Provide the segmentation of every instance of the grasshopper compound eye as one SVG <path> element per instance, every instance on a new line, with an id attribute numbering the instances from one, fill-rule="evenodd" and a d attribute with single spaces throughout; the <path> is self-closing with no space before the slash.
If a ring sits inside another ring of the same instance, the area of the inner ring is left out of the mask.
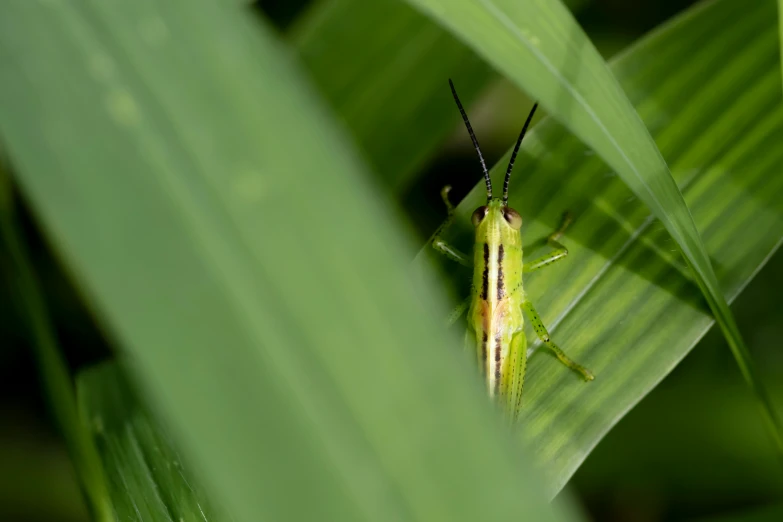
<path id="1" fill-rule="evenodd" d="M 488 206 L 482 206 L 477 208 L 472 215 L 471 219 L 474 227 L 478 227 L 488 213 Z"/>
<path id="2" fill-rule="evenodd" d="M 511 208 L 507 207 L 504 211 L 504 218 L 509 225 L 513 228 L 517 230 L 521 229 L 522 222 L 522 218 L 518 212 Z"/>

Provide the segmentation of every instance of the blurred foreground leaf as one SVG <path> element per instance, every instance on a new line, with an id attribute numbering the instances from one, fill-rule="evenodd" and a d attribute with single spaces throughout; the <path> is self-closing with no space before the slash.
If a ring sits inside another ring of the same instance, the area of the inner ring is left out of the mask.
<path id="1" fill-rule="evenodd" d="M 544 353 L 531 359 L 521 425 L 551 478 L 551 493 L 557 493 L 606 432 L 677 364 L 713 324 L 713 317 L 668 234 L 621 180 L 581 142 L 552 119 L 543 120 L 526 139 L 511 182 L 510 204 L 521 212 L 525 221 L 523 234 L 529 247 L 556 227 L 561 213 L 569 208 L 577 218 L 564 239 L 570 250 L 568 259 L 528 277 L 525 288 L 557 341 L 569 354 L 595 372 L 597 380 L 586 385 Z M 783 151 L 778 145 L 783 136 L 783 124 L 776 20 L 773 1 L 748 4 L 725 0 L 699 5 L 648 36 L 611 62 L 611 67 L 667 159 L 698 224 L 716 268 L 722 291 L 732 300 L 780 245 L 783 234 L 783 178 L 778 174 Z M 469 249 L 473 234 L 468 217 L 486 196 L 479 184 L 458 208 L 459 223 L 451 238 L 460 248 Z M 428 247 L 423 250 L 417 266 L 441 262 L 465 286 L 470 277 L 462 270 L 454 268 Z M 507 157 L 492 171 L 496 184 L 501 182 Z"/>
<path id="2" fill-rule="evenodd" d="M 164 420 L 205 487 L 238 520 L 505 520 L 520 516 L 541 521 L 573 519 L 545 504 L 537 476 L 486 403 L 474 374 L 439 327 L 444 307 L 429 285 L 416 292 L 405 271 L 411 251 L 386 200 L 371 190 L 364 169 L 330 118 L 267 29 L 241 9 L 209 0 L 109 4 L 95 0 L 86 2 L 5 2 L 0 8 L 0 54 L 9 76 L 0 84 L 0 131 L 18 168 L 18 182 L 44 230 L 108 334 L 129 356 L 130 370 L 145 403 Z"/>

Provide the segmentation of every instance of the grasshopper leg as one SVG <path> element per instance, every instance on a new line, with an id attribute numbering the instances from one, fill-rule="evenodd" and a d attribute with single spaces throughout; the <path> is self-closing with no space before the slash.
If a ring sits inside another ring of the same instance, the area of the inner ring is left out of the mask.
<path id="1" fill-rule="evenodd" d="M 469 306 L 471 302 L 472 296 L 469 296 L 461 302 L 458 306 L 454 308 L 447 318 L 446 322 L 447 326 L 450 326 L 456 322 L 462 315 Z"/>
<path id="2" fill-rule="evenodd" d="M 564 212 L 559 228 L 547 237 L 546 242 L 550 247 L 554 248 L 553 251 L 528 263 L 523 263 L 523 271 L 528 273 L 549 265 L 554 262 L 564 258 L 568 255 L 568 249 L 558 241 L 572 221 L 572 215 L 568 212 Z"/>
<path id="3" fill-rule="evenodd" d="M 528 315 L 535 331 L 537 335 L 548 349 L 553 352 L 556 357 L 566 366 L 578 373 L 583 377 L 585 381 L 590 381 L 594 379 L 594 375 L 587 369 L 569 358 L 551 339 L 547 330 L 532 304 L 529 300 L 525 300 L 522 305 L 523 308 Z"/>
<path id="4" fill-rule="evenodd" d="M 450 245 L 442 238 L 442 234 L 450 227 L 454 220 L 455 208 L 448 199 L 448 194 L 451 189 L 451 185 L 446 185 L 441 191 L 441 196 L 447 208 L 447 218 L 441 226 L 437 229 L 432 238 L 432 245 L 434 249 L 449 258 L 467 267 L 471 267 L 472 264 L 468 256 Z"/>

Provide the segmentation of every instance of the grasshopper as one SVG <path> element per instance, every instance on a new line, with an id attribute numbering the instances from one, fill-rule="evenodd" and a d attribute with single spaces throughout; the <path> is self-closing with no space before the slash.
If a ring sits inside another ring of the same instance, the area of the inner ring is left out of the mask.
<path id="1" fill-rule="evenodd" d="M 519 213 L 508 206 L 508 190 L 510 177 L 519 148 L 537 107 L 537 103 L 532 107 L 513 150 L 505 176 L 502 198 L 493 197 L 492 183 L 476 137 L 451 80 L 449 80 L 452 93 L 479 158 L 487 188 L 487 204 L 476 209 L 471 218 L 475 231 L 473 261 L 443 240 L 442 234 L 453 222 L 455 210 L 448 197 L 450 186 L 444 187 L 440 194 L 447 208 L 447 219 L 432 236 L 432 246 L 445 256 L 473 269 L 473 279 L 470 297 L 450 315 L 448 320 L 450 324 L 456 321 L 468 307 L 468 327 L 465 338 L 466 346 L 475 346 L 479 365 L 490 397 L 499 399 L 512 419 L 516 418 L 519 411 L 526 367 L 527 343 L 523 327 L 525 310 L 539 339 L 566 366 L 579 374 L 588 382 L 595 378 L 590 371 L 570 359 L 552 340 L 536 310 L 524 292 L 522 275 L 539 269 L 566 257 L 569 250 L 558 241 L 571 221 L 570 215 L 566 212 L 558 229 L 548 236 L 546 242 L 553 249 L 550 253 L 528 263 L 523 263 L 523 251 L 520 229 L 523 221 Z"/>

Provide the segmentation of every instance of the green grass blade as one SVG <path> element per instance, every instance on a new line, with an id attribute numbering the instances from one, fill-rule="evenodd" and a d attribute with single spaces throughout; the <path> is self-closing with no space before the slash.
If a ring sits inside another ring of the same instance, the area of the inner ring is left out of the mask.
<path id="1" fill-rule="evenodd" d="M 596 381 L 586 385 L 541 353 L 530 360 L 522 423 L 551 478 L 551 491 L 557 492 L 607 431 L 677 364 L 715 321 L 669 236 L 627 186 L 579 140 L 550 118 L 537 125 L 524 143 L 511 185 L 510 203 L 523 214 L 526 244 L 551 232 L 566 208 L 577 216 L 564 241 L 571 251 L 567 260 L 529 276 L 524 287 L 562 348 L 596 373 Z M 776 143 L 783 135 L 778 39 L 772 2 L 747 5 L 725 0 L 698 6 L 645 38 L 611 62 L 611 68 L 669 161 L 717 268 L 722 291 L 732 300 L 779 246 L 783 235 L 783 186 L 774 174 L 782 156 Z M 479 184 L 458 207 L 458 227 L 448 239 L 467 250 L 473 233 L 468 217 L 486 196 Z M 433 261 L 441 263 L 464 283 L 468 275 L 454 268 L 426 247 L 416 266 Z M 504 157 L 492 172 L 499 184 L 507 163 Z"/>
<path id="2" fill-rule="evenodd" d="M 314 82 L 348 128 L 383 183 L 398 195 L 407 188 L 416 172 L 436 153 L 446 137 L 454 131 L 453 104 L 441 95 L 449 76 L 458 84 L 463 104 L 470 106 L 497 75 L 486 62 L 444 29 L 405 3 L 394 0 L 320 0 L 313 3 L 289 31 L 288 40 L 296 49 Z M 570 0 L 566 3 L 574 9 L 583 7 L 587 0 Z"/>
<path id="3" fill-rule="evenodd" d="M 190 466 L 184 462 L 169 434 L 165 432 L 138 400 L 137 395 L 118 363 L 103 363 L 80 373 L 77 378 L 77 390 L 79 405 L 83 417 L 89 420 L 88 427 L 95 439 L 108 480 L 110 494 L 117 512 L 146 521 L 165 520 L 200 520 L 215 521 L 232 519 L 225 513 L 217 510 Z"/>
<path id="4" fill-rule="evenodd" d="M 701 340 L 696 348 L 636 407 L 601 441 L 572 479 L 572 483 L 585 497 L 594 498 L 603 492 L 640 484 L 652 491 L 667 488 L 667 501 L 670 506 L 702 498 L 701 505 L 719 497 L 723 506 L 748 505 L 747 499 L 756 499 L 755 504 L 775 502 L 783 489 L 783 476 L 774 449 L 758 415 L 755 398 L 732 363 L 730 351 L 726 350 L 720 330 L 714 328 Z M 759 369 L 777 405 L 783 400 L 783 365 L 774 363 L 777 346 L 768 342 L 770 331 L 778 326 L 783 297 L 779 291 L 783 267 L 783 252 L 777 251 L 731 305 L 740 326 L 753 326 L 748 336 L 755 356 L 771 363 L 760 365 Z M 651 434 L 655 442 L 648 442 Z"/>
<path id="5" fill-rule="evenodd" d="M 453 74 L 468 105 L 494 77 L 488 65 L 446 31 L 411 7 L 396 0 L 321 0 L 314 3 L 289 32 L 289 39 L 323 95 L 343 120 L 384 184 L 397 193 L 403 190 L 416 172 L 434 153 L 454 127 L 451 104 L 441 96 L 447 78 Z"/>
<path id="6" fill-rule="evenodd" d="M 618 82 L 590 41 L 561 2 L 549 0 L 483 0 L 478 2 L 445 0 L 408 0 L 452 31 L 541 103 L 549 112 L 600 155 L 663 224 L 677 243 L 692 269 L 695 279 L 728 341 L 743 375 L 758 397 L 771 434 L 783 457 L 783 428 L 753 366 L 752 360 L 734 321 L 690 212 L 658 148 Z"/>
<path id="7" fill-rule="evenodd" d="M 94 519 L 100 522 L 110 522 L 114 520 L 112 508 L 98 454 L 78 412 L 72 382 L 65 362 L 62 357 L 37 278 L 33 271 L 31 262 L 12 212 L 9 180 L 1 163 L 0 165 L 0 250 L 3 254 L 4 273 L 9 277 L 6 282 L 17 296 L 29 333 L 46 399 L 51 413 L 68 449 L 88 507 Z"/>
<path id="8" fill-rule="evenodd" d="M 44 230 L 109 335 L 130 357 L 132 372 L 146 401 L 165 421 L 217 500 L 239 520 L 506 520 L 519 517 L 545 521 L 575 519 L 545 504 L 536 474 L 488 407 L 475 374 L 438 326 L 444 310 L 436 292 L 416 292 L 405 271 L 410 248 L 395 225 L 388 202 L 372 191 L 363 167 L 269 31 L 241 10 L 208 0 L 147 1 L 108 5 L 104 2 L 11 2 L 0 6 L 0 48 L 7 77 L 0 85 L 0 129 L 18 169 L 18 181 Z"/>

